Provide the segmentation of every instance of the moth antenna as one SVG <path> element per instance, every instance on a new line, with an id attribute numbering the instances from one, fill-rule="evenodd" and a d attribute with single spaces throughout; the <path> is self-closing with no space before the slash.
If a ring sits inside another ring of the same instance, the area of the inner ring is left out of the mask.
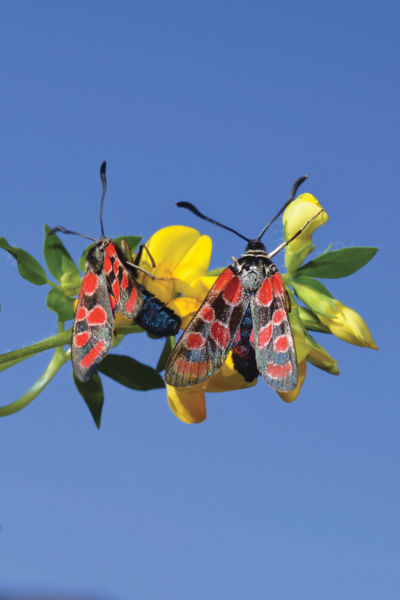
<path id="1" fill-rule="evenodd" d="M 49 231 L 47 235 L 52 235 L 56 233 L 57 232 L 61 232 L 67 234 L 71 234 L 79 236 L 95 242 L 96 240 L 93 238 L 84 234 L 76 232 L 71 230 L 67 230 L 65 227 L 61 226 L 56 226 Z"/>
<path id="2" fill-rule="evenodd" d="M 208 217 L 203 214 L 192 204 L 188 202 L 179 202 L 175 205 L 189 210 L 202 219 L 212 223 L 231 232 L 237 235 L 241 238 L 248 242 L 251 240 L 238 232 L 232 228 L 222 224 L 215 220 Z"/>
<path id="3" fill-rule="evenodd" d="M 103 161 L 100 168 L 100 176 L 102 184 L 101 204 L 100 209 L 100 224 L 101 234 L 104 239 L 105 236 L 103 224 L 103 214 L 104 200 L 107 186 L 106 173 L 106 161 Z"/>
<path id="4" fill-rule="evenodd" d="M 279 211 L 273 218 L 264 228 L 256 240 L 260 240 L 267 230 L 272 224 L 283 212 L 286 208 L 293 200 L 299 187 L 308 177 L 308 175 L 304 175 L 296 180 L 292 186 L 288 201 L 285 203 Z"/>

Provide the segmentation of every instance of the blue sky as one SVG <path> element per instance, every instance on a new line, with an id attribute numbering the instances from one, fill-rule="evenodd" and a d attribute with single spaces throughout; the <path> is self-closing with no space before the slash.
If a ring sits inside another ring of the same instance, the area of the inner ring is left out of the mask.
<path id="1" fill-rule="evenodd" d="M 379 347 L 379 352 L 351 346 L 330 337 L 322 339 L 341 367 L 339 378 L 311 368 L 301 394 L 293 405 L 285 405 L 263 381 L 252 390 L 208 396 L 208 419 L 199 426 L 182 425 L 169 411 L 163 391 L 136 393 L 105 379 L 106 400 L 101 431 L 97 431 L 72 383 L 70 365 L 66 365 L 49 387 L 24 411 L 0 421 L 0 593 L 55 590 L 113 600 L 206 598 L 398 598 L 399 578 L 398 394 L 394 376 L 398 361 L 397 297 L 398 279 L 399 42 L 397 28 L 400 12 L 396 2 L 214 2 L 3 2 L 0 9 L 1 149 L 2 236 L 40 258 L 44 221 L 98 236 L 99 164 L 107 158 L 109 187 L 104 217 L 107 235 L 140 234 L 147 238 L 158 228 L 172 224 L 191 225 L 213 237 L 212 267 L 223 266 L 244 250 L 241 240 L 173 206 L 184 199 L 248 236 L 256 235 L 286 199 L 292 182 L 305 172 L 311 175 L 303 189 L 316 195 L 331 219 L 314 237 L 318 250 L 361 245 L 379 246 L 380 252 L 369 265 L 348 279 L 327 281 L 332 294 L 363 315 Z M 1 251 L 1 353 L 55 334 L 55 320 L 45 306 L 46 290 L 19 278 L 14 261 Z M 49 357 L 43 354 L 2 374 L 2 405 L 17 399 L 44 369 Z M 155 365 L 161 345 L 141 335 L 127 338 L 121 351 Z M 266 235 L 266 247 L 274 247 L 283 239 L 280 221 Z M 64 240 L 76 260 L 83 250 L 84 240 L 71 238 Z"/>

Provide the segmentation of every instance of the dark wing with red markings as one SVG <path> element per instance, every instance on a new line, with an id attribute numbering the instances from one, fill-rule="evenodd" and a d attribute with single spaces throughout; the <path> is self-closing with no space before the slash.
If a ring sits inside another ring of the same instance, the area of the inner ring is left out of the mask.
<path id="1" fill-rule="evenodd" d="M 141 288 L 136 282 L 131 274 L 126 267 L 113 242 L 111 240 L 105 248 L 104 264 L 103 267 L 109 288 L 117 303 L 121 314 L 129 319 L 135 318 L 139 311 L 143 303 Z"/>
<path id="2" fill-rule="evenodd" d="M 240 278 L 234 272 L 231 267 L 227 267 L 217 279 L 200 308 L 186 329 L 170 357 L 166 366 L 166 383 L 177 387 L 194 385 L 207 379 L 222 366 L 233 343 L 243 317 L 249 304 L 249 295 L 245 293 Z"/>
<path id="3" fill-rule="evenodd" d="M 251 300 L 252 320 L 253 324 L 255 353 L 258 370 L 265 380 L 277 391 L 284 392 L 292 390 L 296 387 L 298 379 L 296 353 L 286 307 L 285 291 L 280 272 L 276 272 L 272 275 L 267 277 Z"/>
<path id="4" fill-rule="evenodd" d="M 89 380 L 95 370 L 108 352 L 112 344 L 113 326 L 114 320 L 105 276 L 103 272 L 97 273 L 89 264 L 82 283 L 73 327 L 72 342 L 72 359 L 75 375 L 82 382 Z"/>

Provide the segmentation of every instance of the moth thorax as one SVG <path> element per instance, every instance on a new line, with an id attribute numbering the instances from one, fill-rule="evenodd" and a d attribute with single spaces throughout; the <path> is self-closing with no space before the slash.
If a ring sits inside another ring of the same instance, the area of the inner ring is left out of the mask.
<path id="1" fill-rule="evenodd" d="M 251 265 L 249 266 L 244 266 L 241 274 L 242 276 L 242 284 L 244 289 L 248 292 L 252 293 L 258 290 L 262 283 L 264 278 L 262 271 L 257 265 Z"/>
<path id="2" fill-rule="evenodd" d="M 104 258 L 104 247 L 103 243 L 95 245 L 89 252 L 87 258 L 87 263 L 97 272 L 103 270 Z"/>

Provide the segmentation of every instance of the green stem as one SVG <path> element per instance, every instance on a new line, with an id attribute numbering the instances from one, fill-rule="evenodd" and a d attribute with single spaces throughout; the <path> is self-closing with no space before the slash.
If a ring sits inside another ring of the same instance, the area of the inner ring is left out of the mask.
<path id="1" fill-rule="evenodd" d="M 31 402 L 35 399 L 38 394 L 45 388 L 61 367 L 66 362 L 70 359 L 70 350 L 65 351 L 61 348 L 57 348 L 52 359 L 44 372 L 25 394 L 24 394 L 16 401 L 10 404 L 0 407 L 0 417 L 7 416 L 16 412 L 27 406 Z"/>
<path id="2" fill-rule="evenodd" d="M 4 354 L 0 356 L 0 364 L 22 359 L 33 355 L 43 351 L 70 343 L 72 330 L 71 328 L 65 331 L 62 331 L 55 335 L 29 346 L 24 347 Z"/>

